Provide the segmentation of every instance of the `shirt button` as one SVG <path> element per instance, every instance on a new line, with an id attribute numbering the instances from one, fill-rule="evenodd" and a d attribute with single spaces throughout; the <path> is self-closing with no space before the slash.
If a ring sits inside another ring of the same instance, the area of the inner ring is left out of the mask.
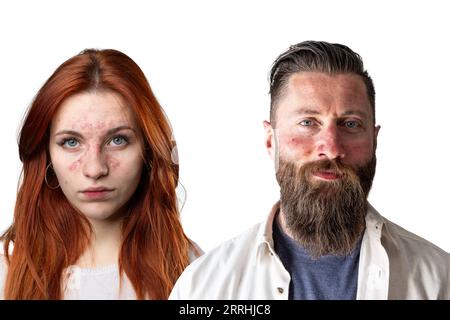
<path id="1" fill-rule="evenodd" d="M 280 294 L 282 294 L 284 291 L 284 289 L 280 287 L 277 288 L 277 289 Z"/>

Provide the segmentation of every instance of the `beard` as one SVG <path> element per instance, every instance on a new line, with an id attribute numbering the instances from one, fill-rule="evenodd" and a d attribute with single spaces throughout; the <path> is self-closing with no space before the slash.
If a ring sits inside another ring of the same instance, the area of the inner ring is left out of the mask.
<path id="1" fill-rule="evenodd" d="M 360 239 L 365 229 L 365 218 L 368 204 L 367 199 L 374 178 L 376 165 L 376 157 L 374 153 L 372 159 L 362 166 L 355 167 L 343 164 L 338 160 L 323 160 L 307 163 L 299 167 L 296 163 L 287 161 L 280 158 L 279 167 L 276 176 L 280 186 L 281 200 L 281 208 L 286 226 L 292 237 L 304 247 L 315 258 L 326 255 L 347 255 L 351 253 Z M 339 176 L 333 180 L 326 181 L 313 178 L 313 173 L 325 170 Z"/>

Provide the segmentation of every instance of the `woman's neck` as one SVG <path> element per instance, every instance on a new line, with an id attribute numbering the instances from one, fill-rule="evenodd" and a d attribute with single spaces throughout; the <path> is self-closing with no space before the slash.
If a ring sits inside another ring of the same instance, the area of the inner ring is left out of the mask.
<path id="1" fill-rule="evenodd" d="M 122 220 L 110 221 L 106 221 L 90 220 L 93 232 L 91 238 L 90 244 L 83 254 L 80 257 L 76 263 L 77 266 L 84 268 L 96 268 L 118 263 L 122 240 Z"/>

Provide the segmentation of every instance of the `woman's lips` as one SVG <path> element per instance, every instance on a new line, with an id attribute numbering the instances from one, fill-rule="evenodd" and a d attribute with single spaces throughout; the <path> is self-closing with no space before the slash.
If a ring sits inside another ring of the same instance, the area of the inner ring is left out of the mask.
<path id="1" fill-rule="evenodd" d="M 101 190 L 97 191 L 85 191 L 81 193 L 88 199 L 93 199 L 98 200 L 106 198 L 113 190 Z"/>

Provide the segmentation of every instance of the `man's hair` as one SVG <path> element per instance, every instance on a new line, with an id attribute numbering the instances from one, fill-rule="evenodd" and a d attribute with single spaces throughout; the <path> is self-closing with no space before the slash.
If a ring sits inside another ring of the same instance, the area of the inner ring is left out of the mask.
<path id="1" fill-rule="evenodd" d="M 271 98 L 270 115 L 270 121 L 275 128 L 277 105 L 289 80 L 290 76 L 298 72 L 321 72 L 329 74 L 349 73 L 361 76 L 366 86 L 368 98 L 372 108 L 374 122 L 375 124 L 375 91 L 373 82 L 368 73 L 364 68 L 362 58 L 348 47 L 341 44 L 336 44 L 320 41 L 305 41 L 292 46 L 278 57 L 273 64 L 270 73 L 270 94 Z"/>

